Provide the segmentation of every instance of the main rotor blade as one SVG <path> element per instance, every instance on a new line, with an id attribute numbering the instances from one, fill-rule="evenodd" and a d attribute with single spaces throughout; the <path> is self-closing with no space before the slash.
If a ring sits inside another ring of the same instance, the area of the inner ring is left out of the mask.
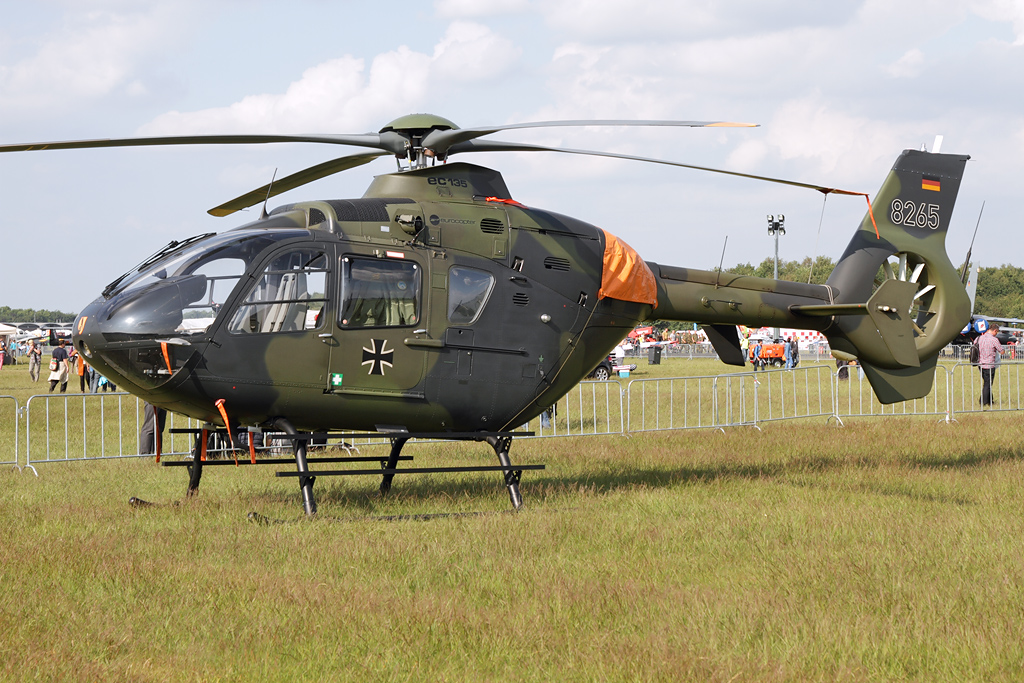
<path id="1" fill-rule="evenodd" d="M 676 162 L 660 159 L 606 152 L 542 146 L 523 143 L 512 143 L 508 142 L 467 140 L 452 146 L 449 150 L 449 154 L 468 152 L 517 151 L 543 151 L 633 160 L 736 176 L 816 190 L 825 194 L 865 195 L 865 193 L 783 179 Z"/>
<path id="2" fill-rule="evenodd" d="M 443 156 L 453 145 L 487 135 L 506 130 L 533 128 L 562 127 L 607 126 L 679 127 L 756 127 L 760 124 L 714 121 L 637 120 L 564 120 L 513 124 L 498 126 L 468 128 L 431 131 L 422 141 L 422 146 L 433 150 Z"/>
<path id="3" fill-rule="evenodd" d="M 358 146 L 379 149 L 396 154 L 403 154 L 406 141 L 395 133 L 376 134 L 370 133 L 359 135 L 340 135 L 324 134 L 302 135 L 251 135 L 247 134 L 227 135 L 201 135 L 97 139 L 0 145 L 0 153 L 8 152 L 94 148 L 177 145 L 228 144 L 248 144 L 309 142 Z"/>
<path id="4" fill-rule="evenodd" d="M 382 151 L 342 157 L 307 168 L 235 198 L 208 211 L 210 215 L 222 217 L 256 204 L 268 198 L 330 175 L 368 163 L 379 157 L 389 155 L 388 151 Z"/>

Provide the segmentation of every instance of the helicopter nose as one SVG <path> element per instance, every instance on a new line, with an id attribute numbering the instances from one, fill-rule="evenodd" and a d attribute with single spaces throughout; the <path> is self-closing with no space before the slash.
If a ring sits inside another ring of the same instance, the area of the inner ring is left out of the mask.
<path id="1" fill-rule="evenodd" d="M 175 329 L 159 322 L 160 313 L 147 303 L 152 297 L 131 298 L 115 297 L 109 300 L 98 299 L 83 310 L 75 321 L 72 343 L 85 359 L 102 374 L 119 385 L 145 392 L 159 388 L 181 372 L 198 351 L 190 342 L 175 335 Z"/>
<path id="2" fill-rule="evenodd" d="M 96 301 L 85 308 L 78 316 L 73 326 L 72 339 L 73 346 L 88 359 L 93 358 L 93 352 L 101 338 L 96 313 Z"/>

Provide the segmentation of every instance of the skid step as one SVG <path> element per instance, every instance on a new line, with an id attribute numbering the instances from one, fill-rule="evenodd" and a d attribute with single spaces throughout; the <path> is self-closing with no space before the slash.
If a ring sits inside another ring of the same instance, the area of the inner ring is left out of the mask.
<path id="1" fill-rule="evenodd" d="M 307 458 L 307 462 L 312 463 L 359 462 L 380 462 L 386 460 L 386 457 L 352 456 L 341 456 L 337 457 L 320 457 Z M 256 464 L 261 465 L 287 465 L 295 463 L 293 459 L 285 457 L 268 459 L 257 459 L 254 463 L 247 459 L 238 459 L 237 466 Z M 204 466 L 217 466 L 236 465 L 235 461 L 230 456 L 223 459 L 202 461 Z M 162 460 L 161 466 L 190 466 L 195 462 L 190 458 L 189 460 L 174 461 Z M 413 456 L 401 456 L 399 460 L 413 461 Z"/>
<path id="2" fill-rule="evenodd" d="M 528 470 L 544 470 L 546 465 L 526 465 L 498 466 L 441 467 L 406 468 L 400 469 L 389 468 L 385 469 L 347 470 L 297 472 L 288 471 L 274 473 L 279 477 L 338 476 L 371 475 L 417 474 L 436 473 L 479 472 L 512 472 Z"/>

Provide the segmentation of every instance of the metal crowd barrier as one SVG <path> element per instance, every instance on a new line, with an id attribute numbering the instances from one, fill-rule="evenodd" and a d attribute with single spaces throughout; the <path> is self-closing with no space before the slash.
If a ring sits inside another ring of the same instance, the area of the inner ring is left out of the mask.
<path id="1" fill-rule="evenodd" d="M 949 395 L 948 372 L 944 366 L 938 365 L 935 370 L 935 375 L 931 391 L 923 398 L 885 405 L 879 402 L 864 374 L 863 369 L 858 366 L 846 366 L 832 372 L 833 381 L 835 388 L 835 403 L 834 418 L 842 425 L 843 418 L 858 417 L 901 416 L 940 416 L 947 420 L 951 419 Z"/>
<path id="2" fill-rule="evenodd" d="M 25 467 L 37 474 L 35 465 L 46 463 L 119 458 L 152 457 L 147 454 L 140 455 L 139 435 L 144 415 L 144 403 L 132 395 L 122 392 L 104 393 L 31 395 L 25 406 Z M 191 441 L 165 432 L 162 451 L 168 455 L 183 455 L 191 452 Z M 169 414 L 165 430 L 193 423 L 185 417 Z"/>
<path id="3" fill-rule="evenodd" d="M 639 379 L 629 381 L 626 392 L 627 432 L 651 431 L 692 428 L 721 428 L 723 420 L 719 418 L 718 393 L 718 376 L 698 376 L 682 378 Z M 722 385 L 732 388 L 727 379 Z M 726 401 L 728 407 L 732 402 Z"/>
<path id="4" fill-rule="evenodd" d="M 630 382 L 627 389 L 628 432 L 707 428 L 720 428 L 745 425 L 754 426 L 764 422 L 811 417 L 828 417 L 834 414 L 834 395 L 830 368 L 814 365 L 796 368 L 681 378 L 638 379 Z"/>
<path id="5" fill-rule="evenodd" d="M 835 386 L 832 380 L 832 368 L 822 365 L 806 365 L 787 370 L 783 369 L 758 372 L 760 382 L 755 393 L 755 423 L 817 417 L 829 417 L 834 414 L 835 400 Z"/>
<path id="6" fill-rule="evenodd" d="M 960 413 L 979 412 L 983 410 L 1006 411 L 1015 411 L 1024 410 L 1021 379 L 1024 374 L 1024 361 L 1002 361 L 995 369 L 991 390 L 993 404 L 989 407 L 981 406 L 982 377 L 978 366 L 967 363 L 958 363 L 949 369 L 950 416 Z"/>
<path id="7" fill-rule="evenodd" d="M 520 438 L 546 438 L 564 436 L 620 434 L 624 432 L 624 410 L 623 401 L 624 395 L 620 381 L 615 378 L 604 381 L 584 381 L 560 399 L 547 414 L 534 418 L 520 427 L 520 431 L 532 431 L 536 436 Z"/>
<path id="8" fill-rule="evenodd" d="M 6 407 L 9 403 L 13 409 L 10 413 L 13 419 L 0 419 L 0 443 L 7 444 L 14 444 L 13 450 L 7 450 L 8 456 L 0 455 L 0 465 L 10 465 L 14 468 L 20 470 L 19 448 L 21 439 L 20 432 L 21 408 L 16 398 L 8 395 L 0 396 L 0 415 L 6 414 Z M 14 460 L 9 460 L 10 456 Z"/>
<path id="9" fill-rule="evenodd" d="M 826 365 L 810 364 L 790 370 L 783 369 L 681 378 L 634 379 L 625 384 L 618 380 L 583 382 L 559 400 L 547 417 L 536 417 L 518 429 L 535 432 L 535 439 L 565 436 L 623 434 L 634 432 L 755 426 L 768 422 L 820 417 L 842 424 L 846 418 L 890 416 L 936 416 L 952 422 L 957 414 L 980 412 L 981 376 L 976 367 L 963 362 L 936 366 L 933 389 L 921 399 L 889 405 L 880 404 L 857 365 L 838 370 Z M 138 453 L 145 403 L 125 393 L 33 395 L 23 408 L 13 396 L 0 396 L 0 416 L 9 404 L 13 419 L 0 421 L 0 443 L 14 443 L 13 461 L 0 454 L 0 463 L 35 472 L 40 463 L 147 457 Z M 1003 362 L 996 370 L 992 391 L 995 411 L 1024 411 L 1024 362 Z M 199 422 L 172 413 L 167 416 L 161 451 L 166 457 L 191 455 L 195 436 L 171 430 L 200 428 Z M 289 456 L 290 444 L 273 442 L 273 433 L 267 433 L 261 452 Z M 353 447 L 388 444 L 387 436 L 353 442 Z M 19 447 L 23 430 L 25 442 L 23 468 Z"/>

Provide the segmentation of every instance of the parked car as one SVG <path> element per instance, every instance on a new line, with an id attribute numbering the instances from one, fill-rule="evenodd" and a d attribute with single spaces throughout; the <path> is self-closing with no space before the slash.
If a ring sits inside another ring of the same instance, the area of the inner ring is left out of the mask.
<path id="1" fill-rule="evenodd" d="M 637 364 L 617 364 L 617 360 L 614 354 L 610 354 L 598 364 L 588 377 L 600 381 L 605 381 L 610 379 L 614 376 L 621 370 L 625 370 L 632 371 L 636 369 Z"/>

